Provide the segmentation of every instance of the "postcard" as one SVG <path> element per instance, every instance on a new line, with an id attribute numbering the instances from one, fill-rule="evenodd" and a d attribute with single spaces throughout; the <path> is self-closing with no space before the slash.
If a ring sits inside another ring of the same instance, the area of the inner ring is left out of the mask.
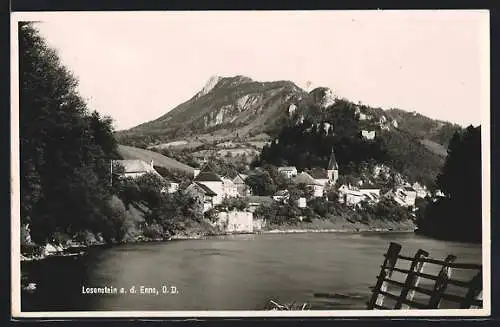
<path id="1" fill-rule="evenodd" d="M 410 317 L 489 316 L 491 308 L 490 277 L 490 197 L 489 12 L 484 10 L 369 10 L 325 11 L 237 11 L 13 12 L 11 17 L 12 155 L 12 317 L 19 317 Z"/>

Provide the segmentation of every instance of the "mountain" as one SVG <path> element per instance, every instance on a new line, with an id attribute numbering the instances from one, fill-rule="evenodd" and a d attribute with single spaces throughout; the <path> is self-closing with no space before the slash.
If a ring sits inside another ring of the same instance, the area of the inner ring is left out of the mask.
<path id="1" fill-rule="evenodd" d="M 181 138 L 189 137 L 197 135 L 215 133 L 219 135 L 245 137 L 262 133 L 274 126 L 277 118 L 283 115 L 284 104 L 294 101 L 298 101 L 309 94 L 290 81 L 264 82 L 258 82 L 244 76 L 226 77 L 211 77 L 201 90 L 190 99 L 169 111 L 164 115 L 152 121 L 141 124 L 128 130 L 116 133 L 119 138 L 147 138 L 155 141 L 166 142 Z"/>
<path id="2" fill-rule="evenodd" d="M 268 162 L 287 162 L 304 166 L 321 161 L 328 156 L 330 150 L 325 147 L 317 153 L 311 152 L 309 159 L 305 158 L 310 137 L 306 135 L 312 127 L 317 132 L 321 129 L 334 137 L 327 142 L 338 147 L 340 164 L 347 170 L 350 163 L 358 164 L 366 160 L 384 162 L 413 180 L 423 180 L 429 185 L 439 171 L 447 154 L 446 148 L 454 132 L 462 129 L 458 125 L 429 118 L 419 114 L 398 109 L 383 110 L 340 98 L 329 88 L 319 87 L 308 92 L 289 81 L 261 82 L 240 75 L 232 77 L 213 76 L 192 98 L 174 108 L 159 118 L 116 133 L 119 143 L 166 152 L 181 151 L 183 156 L 204 160 L 212 155 L 223 156 L 228 160 L 239 160 L 245 151 L 248 160 L 253 160 L 272 139 L 276 142 L 286 140 L 283 155 L 268 155 Z M 365 145 L 364 133 L 376 135 L 374 144 Z M 300 149 L 293 143 L 303 142 Z M 297 155 L 296 160 L 289 157 L 292 153 Z M 299 125 L 309 126 L 305 128 L 294 128 Z M 295 139 L 300 133 L 302 141 Z M 302 163 L 296 162 L 300 156 Z M 227 144 L 232 144 L 228 150 Z"/>
<path id="3" fill-rule="evenodd" d="M 398 109 L 390 109 L 385 112 L 392 119 L 399 121 L 399 128 L 406 131 L 415 137 L 420 139 L 422 143 L 430 149 L 438 154 L 446 156 L 446 150 L 449 141 L 452 137 L 454 133 L 462 131 L 462 127 L 460 125 L 438 120 L 435 120 L 415 112 L 410 112 Z"/>
<path id="4" fill-rule="evenodd" d="M 299 113 L 298 119 L 302 115 L 321 115 L 325 108 L 330 107 L 339 99 L 330 88 L 319 87 L 308 93 L 290 81 L 260 82 L 245 76 L 238 75 L 233 77 L 212 76 L 207 82 L 192 98 L 170 110 L 160 117 L 127 130 L 115 133 L 120 143 L 139 145 L 144 148 L 150 145 L 188 139 L 192 140 L 196 138 L 207 140 L 212 138 L 230 140 L 237 138 L 248 139 L 260 134 L 278 132 L 285 120 Z M 395 127 L 421 140 L 422 144 L 437 154 L 445 157 L 447 144 L 454 132 L 462 129 L 458 125 L 432 119 L 417 113 L 396 109 L 385 110 L 359 104 L 349 103 L 353 110 L 357 110 L 362 121 L 362 128 L 369 121 L 382 119 L 390 122 L 379 121 L 379 125 L 384 124 L 391 128 Z"/>

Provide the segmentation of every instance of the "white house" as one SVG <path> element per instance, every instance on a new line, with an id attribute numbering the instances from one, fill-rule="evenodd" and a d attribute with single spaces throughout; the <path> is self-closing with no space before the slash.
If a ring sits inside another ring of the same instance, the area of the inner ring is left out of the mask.
<path id="1" fill-rule="evenodd" d="M 166 181 L 168 186 L 163 188 L 161 191 L 162 193 L 166 193 L 171 194 L 177 192 L 179 189 L 179 183 L 171 180 L 168 180 Z"/>
<path id="2" fill-rule="evenodd" d="M 216 200 L 217 194 L 204 184 L 193 182 L 188 186 L 184 192 L 192 197 L 197 201 L 198 209 L 204 212 L 208 211 L 216 205 Z"/>
<path id="3" fill-rule="evenodd" d="M 193 181 L 197 183 L 205 186 L 209 189 L 216 194 L 214 201 L 214 205 L 220 204 L 225 197 L 224 188 L 224 183 L 221 177 L 214 173 L 210 171 L 201 171 Z"/>
<path id="4" fill-rule="evenodd" d="M 297 206 L 300 208 L 306 208 L 307 204 L 306 199 L 305 197 L 301 197 L 295 202 L 297 202 Z"/>
<path id="5" fill-rule="evenodd" d="M 339 195 L 339 202 L 351 206 L 357 205 L 362 201 L 365 199 L 365 195 L 355 188 L 344 184 L 338 189 Z"/>
<path id="6" fill-rule="evenodd" d="M 414 206 L 416 201 L 417 193 L 413 188 L 408 186 L 404 186 L 396 189 L 395 195 L 405 203 L 405 206 Z"/>
<path id="7" fill-rule="evenodd" d="M 416 196 L 418 197 L 416 198 L 424 198 L 431 195 L 430 194 L 430 193 L 425 185 L 423 186 L 417 182 L 415 182 L 412 186 L 413 189 L 417 192 Z"/>
<path id="8" fill-rule="evenodd" d="M 251 195 L 251 190 L 250 188 L 245 182 L 247 175 L 243 174 L 239 174 L 231 181 L 235 184 L 237 191 L 240 196 L 247 196 Z"/>
<path id="9" fill-rule="evenodd" d="M 324 190 L 325 186 L 326 185 L 321 182 L 316 181 L 311 175 L 306 172 L 303 172 L 294 177 L 293 182 L 296 184 L 304 184 L 308 187 L 313 191 L 313 197 L 322 197 L 324 194 Z"/>
<path id="10" fill-rule="evenodd" d="M 142 160 L 112 160 L 112 169 L 117 170 L 119 165 L 123 168 L 123 172 L 120 172 L 121 177 L 130 178 L 137 178 L 144 175 L 148 173 L 152 173 L 161 177 L 161 176 L 154 168 L 153 163 L 154 165 L 153 159 L 149 164 Z"/>
<path id="11" fill-rule="evenodd" d="M 364 139 L 369 140 L 373 140 L 375 137 L 375 131 L 371 131 L 363 130 L 361 131 L 361 135 Z"/>
<path id="12" fill-rule="evenodd" d="M 223 183 L 223 197 L 226 198 L 238 197 L 239 196 L 236 184 L 234 183 L 233 182 L 231 179 L 223 177 L 222 179 Z"/>
<path id="13" fill-rule="evenodd" d="M 359 192 L 364 195 L 364 199 L 371 203 L 376 203 L 379 201 L 380 195 L 380 189 L 376 188 L 366 187 L 362 188 L 359 188 Z"/>
<path id="14" fill-rule="evenodd" d="M 434 193 L 434 197 L 439 198 L 445 197 L 445 195 L 442 191 L 438 189 L 438 191 L 437 189 Z"/>
<path id="15" fill-rule="evenodd" d="M 297 168 L 293 166 L 286 166 L 282 167 L 278 167 L 278 172 L 284 174 L 287 178 L 291 178 L 297 175 L 298 173 Z"/>

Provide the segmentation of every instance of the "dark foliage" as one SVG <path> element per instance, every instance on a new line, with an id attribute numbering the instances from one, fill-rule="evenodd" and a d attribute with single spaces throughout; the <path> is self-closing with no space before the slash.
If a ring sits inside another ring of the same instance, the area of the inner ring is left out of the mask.
<path id="1" fill-rule="evenodd" d="M 480 242 L 482 233 L 482 210 L 481 145 L 481 128 L 469 126 L 463 133 L 456 133 L 451 140 L 448 149 L 448 156 L 445 164 L 437 179 L 437 185 L 447 196 L 434 202 L 429 203 L 418 221 L 419 232 L 427 235 L 445 239 Z"/>
<path id="2" fill-rule="evenodd" d="M 272 164 L 277 166 L 288 165 L 295 165 L 299 171 L 316 167 L 326 168 L 333 147 L 335 152 L 341 175 L 360 174 L 363 167 L 367 165 L 384 164 L 404 175 L 410 182 L 419 181 L 432 188 L 437 174 L 444 160 L 430 151 L 416 138 L 410 134 L 398 129 L 387 131 L 381 130 L 377 124 L 359 120 L 355 110 L 355 105 L 345 100 L 339 100 L 332 106 L 322 110 L 311 104 L 296 113 L 295 119 L 289 122 L 276 134 L 276 138 L 271 144 L 264 147 L 260 156 L 252 165 L 256 166 L 267 164 Z M 377 132 L 374 140 L 363 139 L 360 134 L 363 127 Z M 302 123 L 296 121 L 299 115 L 304 115 Z M 325 122 L 334 127 L 329 129 L 325 128 Z"/>
<path id="3" fill-rule="evenodd" d="M 90 113 L 85 103 L 76 90 L 78 82 L 60 62 L 56 52 L 50 48 L 32 25 L 22 23 L 19 30 L 20 114 L 20 141 L 21 215 L 22 223 L 30 223 L 33 242 L 41 243 L 52 240 L 56 233 L 74 235 L 85 230 L 110 235 L 109 230 L 111 225 L 108 205 L 111 194 L 110 177 L 110 160 L 118 158 L 111 119 L 107 117 L 100 117 L 97 112 Z"/>

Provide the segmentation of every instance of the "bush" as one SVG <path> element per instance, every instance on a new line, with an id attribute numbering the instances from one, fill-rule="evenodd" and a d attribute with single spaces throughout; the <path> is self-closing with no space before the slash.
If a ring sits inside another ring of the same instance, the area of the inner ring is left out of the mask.
<path id="1" fill-rule="evenodd" d="M 225 198 L 220 205 L 217 206 L 217 209 L 221 211 L 230 211 L 234 210 L 241 211 L 248 209 L 249 205 L 249 203 L 247 199 L 239 197 L 234 197 L 236 198 Z"/>
<path id="2" fill-rule="evenodd" d="M 143 228 L 143 234 L 145 238 L 155 240 L 162 239 L 166 236 L 164 231 L 162 227 L 158 224 L 146 224 Z"/>

